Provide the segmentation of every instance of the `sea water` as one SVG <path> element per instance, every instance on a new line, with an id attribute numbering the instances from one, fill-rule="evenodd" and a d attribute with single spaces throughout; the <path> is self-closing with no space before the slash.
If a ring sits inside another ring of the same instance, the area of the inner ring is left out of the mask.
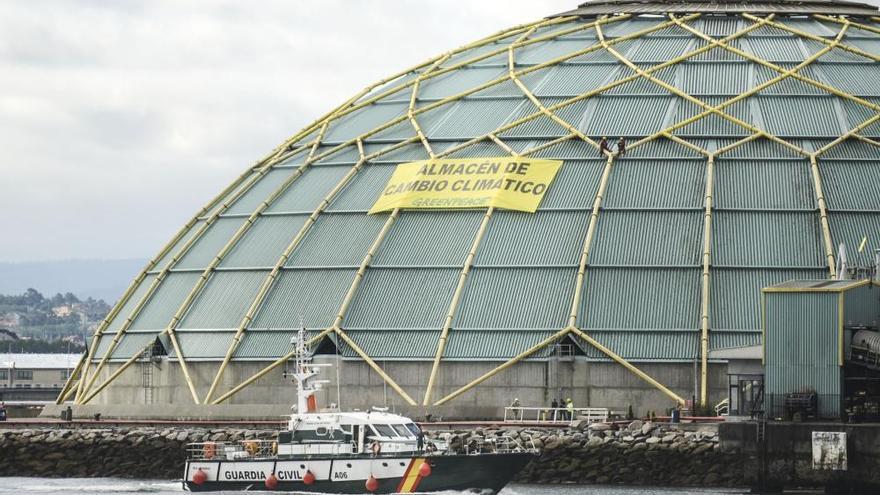
<path id="1" fill-rule="evenodd" d="M 159 495 L 184 493 L 181 483 L 164 480 L 126 480 L 107 478 L 62 478 L 56 479 L 52 478 L 0 477 L 0 494 L 14 493 L 60 495 L 68 494 L 81 495 L 103 495 L 114 494 L 147 493 Z M 671 495 L 675 494 L 696 495 L 727 495 L 749 493 L 743 490 L 728 490 L 706 489 L 626 487 L 587 485 L 523 485 L 511 484 L 502 491 L 500 495 Z M 459 495 L 465 492 L 446 491 L 438 493 L 445 495 Z M 242 492 L 212 492 L 217 493 L 237 494 Z"/>

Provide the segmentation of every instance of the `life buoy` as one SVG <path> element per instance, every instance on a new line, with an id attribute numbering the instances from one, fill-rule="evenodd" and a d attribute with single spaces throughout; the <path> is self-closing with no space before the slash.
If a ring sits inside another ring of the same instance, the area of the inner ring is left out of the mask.
<path id="1" fill-rule="evenodd" d="M 214 458 L 216 454 L 216 444 L 213 442 L 206 442 L 203 446 L 203 457 L 209 460 Z"/>
<path id="2" fill-rule="evenodd" d="M 245 449 L 249 455 L 253 456 L 257 454 L 259 447 L 258 443 L 255 441 L 247 441 L 245 442 L 244 443 Z"/>
<path id="3" fill-rule="evenodd" d="M 374 456 L 378 456 L 381 452 L 381 446 L 379 442 L 377 441 L 373 441 L 371 445 L 371 451 Z"/>
<path id="4" fill-rule="evenodd" d="M 273 455 L 277 455 L 278 451 L 278 442 L 273 442 L 271 446 L 271 451 Z"/>

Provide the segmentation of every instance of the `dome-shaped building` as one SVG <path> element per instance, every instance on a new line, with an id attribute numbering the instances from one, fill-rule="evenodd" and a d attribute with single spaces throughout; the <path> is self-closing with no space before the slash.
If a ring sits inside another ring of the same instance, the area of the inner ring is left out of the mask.
<path id="1" fill-rule="evenodd" d="M 291 393 L 282 373 L 292 354 L 291 338 L 304 326 L 321 360 L 339 365 L 323 377 L 343 386 L 329 385 L 326 400 L 352 407 L 388 404 L 451 416 L 493 415 L 516 396 L 523 405 L 546 406 L 555 397 L 574 397 L 575 404 L 657 411 L 692 397 L 713 403 L 728 393 L 727 365 L 713 351 L 761 345 L 761 288 L 788 280 L 832 277 L 839 243 L 848 247 L 850 265 L 864 263 L 880 244 L 880 11 L 865 4 L 814 0 L 675 2 L 610 0 L 586 3 L 574 10 L 504 31 L 444 54 L 373 85 L 311 124 L 246 171 L 192 218 L 139 275 L 99 329 L 65 393 L 79 404 L 290 404 Z M 492 157 L 559 160 L 561 165 L 534 213 L 499 208 L 399 208 L 368 214 L 400 164 L 429 159 L 477 160 Z M 611 152 L 598 150 L 604 136 Z"/>

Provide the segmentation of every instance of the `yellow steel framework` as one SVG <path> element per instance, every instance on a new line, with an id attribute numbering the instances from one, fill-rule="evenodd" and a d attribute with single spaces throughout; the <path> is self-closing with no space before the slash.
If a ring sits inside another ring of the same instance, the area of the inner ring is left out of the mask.
<path id="1" fill-rule="evenodd" d="M 493 142 L 512 156 L 527 156 L 574 138 L 598 148 L 597 143 L 555 112 L 641 78 L 699 107 L 702 111 L 630 144 L 630 150 L 664 138 L 706 156 L 700 318 L 701 404 L 707 404 L 707 376 L 710 329 L 709 293 L 711 272 L 712 218 L 715 161 L 719 156 L 756 139 L 770 140 L 808 159 L 823 238 L 823 249 L 831 275 L 835 265 L 825 196 L 823 192 L 819 156 L 852 137 L 880 147 L 879 143 L 858 133 L 880 120 L 880 106 L 800 74 L 801 70 L 836 48 L 880 63 L 880 57 L 842 42 L 850 26 L 880 34 L 878 28 L 841 17 L 815 15 L 817 19 L 842 25 L 835 39 L 828 40 L 776 21 L 773 14 L 761 17 L 745 13 L 740 16 L 751 23 L 734 33 L 717 40 L 688 24 L 701 15 L 669 16 L 667 20 L 623 36 L 607 39 L 602 27 L 629 19 L 630 15 L 607 16 L 535 37 L 536 30 L 574 20 L 570 17 L 547 19 L 507 30 L 442 55 L 373 84 L 286 141 L 242 175 L 194 216 L 141 272 L 96 331 L 89 349 L 64 386 L 59 403 L 75 393 L 77 403 L 88 403 L 139 358 L 140 352 L 132 356 L 99 385 L 94 384 L 122 337 L 171 270 L 212 223 L 274 166 L 298 154 L 309 153 L 302 165 L 255 210 L 210 263 L 160 335 L 169 336 L 194 401 L 218 405 L 290 359 L 295 353 L 290 352 L 215 398 L 222 375 L 284 265 L 319 216 L 352 178 L 371 160 L 413 143 L 421 143 L 430 157 L 444 157 L 481 142 Z M 205 397 L 200 401 L 174 330 L 204 288 L 215 269 L 267 207 L 294 183 L 310 165 L 350 146 L 358 147 L 359 160 L 314 209 L 272 268 L 239 325 Z M 725 112 L 727 108 L 790 77 L 875 111 L 875 115 L 820 149 L 812 152 Z M 419 115 L 508 81 L 513 83 L 535 107 L 536 111 L 436 154 L 417 119 Z M 655 73 L 718 48 L 774 71 L 779 74 L 739 95 L 713 106 L 656 77 Z M 590 254 L 604 199 L 618 155 L 609 152 L 594 200 L 579 262 L 567 326 L 433 403 L 441 405 L 566 336 L 581 339 L 679 403 L 685 403 L 681 397 L 578 327 L 582 297 Z M 597 51 L 607 52 L 633 73 L 554 105 L 545 106 L 523 82 L 521 76 Z M 731 42 L 767 25 L 826 45 L 789 70 L 735 47 Z M 406 113 L 344 142 L 319 152 L 325 132 L 340 118 L 407 89 L 411 92 Z M 376 252 L 402 211 L 392 211 L 361 263 L 332 325 L 309 338 L 310 345 L 333 333 L 344 342 L 411 406 L 417 403 L 345 332 L 343 325 L 345 315 Z M 507 74 L 423 106 L 417 106 L 419 86 L 425 81 L 506 52 Z M 647 69 L 637 65 L 616 49 L 615 45 L 674 27 L 690 33 L 706 44 Z M 440 334 L 422 405 L 432 404 L 432 395 L 448 336 L 475 257 L 495 209 L 489 208 L 481 221 L 463 265 Z M 675 131 L 712 114 L 747 130 L 750 135 L 713 153 L 675 135 Z M 535 65 L 516 68 L 515 49 L 587 30 L 594 30 L 600 42 Z M 567 135 L 517 153 L 499 137 L 502 133 L 544 115 L 568 131 Z M 118 330 L 92 373 L 88 373 L 100 338 L 142 282 L 200 220 L 203 224 L 170 258 Z M 410 123 L 416 135 L 367 155 L 364 150 L 364 140 L 405 120 Z M 509 44 L 444 67 L 453 55 L 513 38 Z M 418 76 L 384 90 L 385 86 L 413 72 Z"/>

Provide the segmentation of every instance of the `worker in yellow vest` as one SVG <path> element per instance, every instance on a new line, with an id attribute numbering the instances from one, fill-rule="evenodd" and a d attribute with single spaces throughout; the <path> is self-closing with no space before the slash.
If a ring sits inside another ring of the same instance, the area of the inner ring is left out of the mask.
<path id="1" fill-rule="evenodd" d="M 567 418 L 569 420 L 573 420 L 574 418 L 573 413 L 574 415 L 574 407 L 572 399 L 570 397 L 566 399 L 566 405 L 565 403 Z"/>

